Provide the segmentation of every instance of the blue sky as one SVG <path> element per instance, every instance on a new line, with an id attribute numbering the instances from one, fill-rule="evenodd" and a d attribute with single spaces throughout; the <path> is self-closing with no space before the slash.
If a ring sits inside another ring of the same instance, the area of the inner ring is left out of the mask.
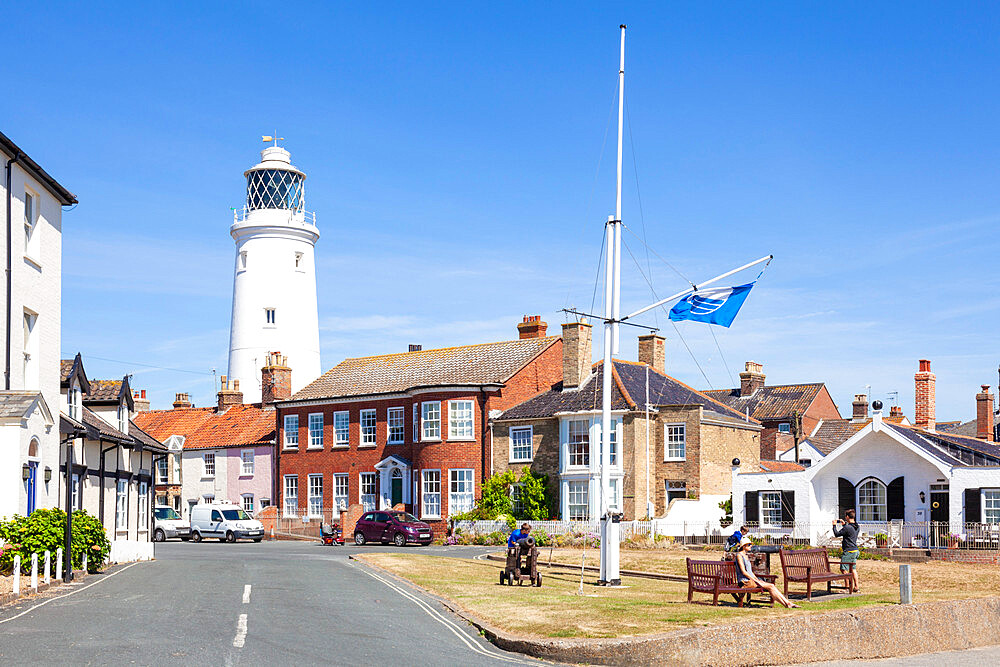
<path id="1" fill-rule="evenodd" d="M 776 257 L 730 330 L 691 323 L 669 326 L 662 312 L 644 321 L 665 327 L 669 372 L 699 388 L 731 386 L 746 359 L 762 361 L 770 383 L 825 381 L 845 415 L 853 395 L 869 384 L 876 399 L 896 390 L 906 415 L 913 414 L 913 374 L 921 357 L 937 372 L 938 419 L 972 419 L 978 385 L 997 382 L 1000 281 L 997 276 L 1000 142 L 996 5 L 842 4 L 837 6 L 518 3 L 352 6 L 323 3 L 174 3 L 169 10 L 123 4 L 19 3 L 5 5 L 5 25 L 26 40 L 7 54 L 3 130 L 81 199 L 64 217 L 63 354 L 84 353 L 91 378 L 131 374 L 161 408 L 185 390 L 201 405 L 214 401 L 211 368 L 226 372 L 233 256 L 229 207 L 242 203 L 245 169 L 257 161 L 261 134 L 281 133 L 296 165 L 308 172 L 307 208 L 316 212 L 321 232 L 317 255 L 323 366 L 353 356 L 511 338 L 522 315 L 539 314 L 557 331 L 563 306 L 590 308 L 603 226 L 614 205 L 614 105 L 619 23 L 628 23 L 624 222 L 695 282 L 770 252 Z M 625 252 L 623 309 L 632 310 L 652 300 L 644 280 Z M 657 293 L 676 291 L 685 283 L 653 255 L 647 264 Z M 645 271 L 647 256 L 635 236 L 625 236 Z M 622 356 L 635 358 L 634 332 L 627 330 Z"/>

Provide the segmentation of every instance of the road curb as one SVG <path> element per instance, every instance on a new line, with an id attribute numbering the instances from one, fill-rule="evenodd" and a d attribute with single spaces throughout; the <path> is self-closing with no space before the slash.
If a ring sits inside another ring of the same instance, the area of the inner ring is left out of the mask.
<path id="1" fill-rule="evenodd" d="M 858 660 L 918 655 L 931 646 L 937 652 L 1000 645 L 1000 596 L 902 605 L 891 605 L 803 615 L 790 614 L 785 617 L 685 629 L 645 636 L 608 639 L 545 639 L 520 636 L 499 629 L 447 599 L 437 595 L 377 565 L 356 558 L 351 559 L 420 591 L 480 630 L 490 642 L 502 649 L 556 662 L 616 665 L 659 664 L 730 667 L 751 667 L 757 665 L 781 665 L 831 660 Z"/>

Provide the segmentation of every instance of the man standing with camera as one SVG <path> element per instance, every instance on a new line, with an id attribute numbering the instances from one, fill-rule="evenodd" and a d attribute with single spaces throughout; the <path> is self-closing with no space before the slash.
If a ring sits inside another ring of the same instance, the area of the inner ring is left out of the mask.
<path id="1" fill-rule="evenodd" d="M 857 561 L 860 555 L 857 542 L 860 531 L 860 527 L 855 520 L 855 510 L 850 509 L 845 512 L 845 519 L 834 519 L 833 524 L 833 536 L 842 538 L 841 573 L 851 573 L 851 592 L 859 592 L 857 568 Z"/>

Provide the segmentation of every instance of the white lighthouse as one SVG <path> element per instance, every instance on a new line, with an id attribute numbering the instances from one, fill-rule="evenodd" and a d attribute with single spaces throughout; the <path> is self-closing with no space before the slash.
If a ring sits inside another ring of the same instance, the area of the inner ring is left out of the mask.
<path id="1" fill-rule="evenodd" d="M 321 374 L 314 252 L 314 246 L 319 237 L 314 214 L 304 210 L 304 183 L 306 175 L 290 163 L 290 154 L 275 141 L 261 152 L 261 162 L 246 171 L 247 191 L 245 206 L 235 212 L 230 232 L 236 244 L 229 364 L 229 378 L 239 381 L 246 402 L 261 401 L 261 368 L 266 364 L 268 352 L 279 351 L 286 356 L 291 370 L 292 392 L 297 391 Z"/>

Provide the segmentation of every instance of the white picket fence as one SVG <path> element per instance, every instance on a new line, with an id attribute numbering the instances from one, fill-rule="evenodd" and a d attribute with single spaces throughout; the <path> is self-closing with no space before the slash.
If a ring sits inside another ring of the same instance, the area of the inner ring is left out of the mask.
<path id="1" fill-rule="evenodd" d="M 599 535 L 600 531 L 599 521 L 526 521 L 531 525 L 532 531 L 542 531 L 550 535 L 562 535 L 571 533 Z M 457 521 L 454 525 L 455 529 L 467 535 L 483 535 L 495 532 L 509 533 L 507 522 L 500 520 L 484 520 L 480 521 Z M 663 534 L 663 531 L 657 531 L 656 521 L 622 521 L 620 525 L 620 539 L 623 541 L 633 536 Z M 518 525 L 526 522 L 518 520 Z"/>

